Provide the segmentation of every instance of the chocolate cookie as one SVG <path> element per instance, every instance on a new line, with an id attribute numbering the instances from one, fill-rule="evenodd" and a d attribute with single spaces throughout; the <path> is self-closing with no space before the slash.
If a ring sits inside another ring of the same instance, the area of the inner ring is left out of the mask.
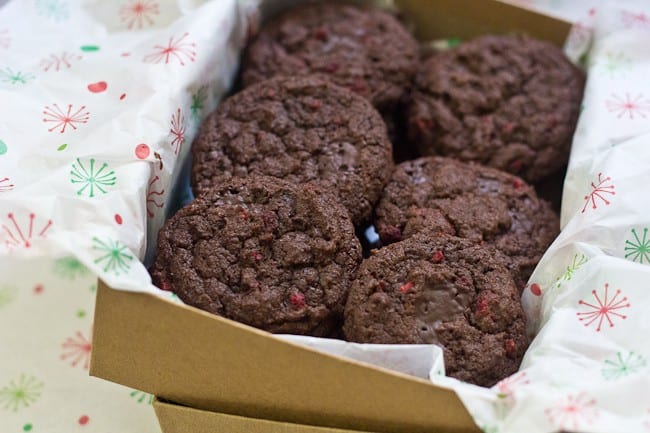
<path id="1" fill-rule="evenodd" d="M 378 250 L 360 266 L 357 276 L 351 288 L 345 310 L 344 333 L 349 341 L 364 343 L 395 344 L 436 344 L 442 346 L 447 374 L 458 379 L 484 386 L 490 386 L 516 371 L 528 345 L 525 329 L 525 318 L 514 282 L 502 254 L 488 245 L 481 246 L 469 240 L 448 236 L 431 238 L 421 234 Z"/>
<path id="2" fill-rule="evenodd" d="M 533 188 L 516 176 L 492 168 L 441 157 L 425 157 L 399 164 L 393 173 L 376 209 L 375 227 L 384 244 L 401 240 L 419 232 L 426 232 L 432 235 L 451 234 L 476 241 L 490 243 L 510 258 L 517 286 L 522 290 L 539 259 L 559 232 L 559 220 L 547 202 L 538 198 Z"/>
<path id="3" fill-rule="evenodd" d="M 567 60 L 560 49 L 548 43 L 521 36 L 483 36 L 430 58 L 423 62 L 417 74 L 408 109 L 407 127 L 409 139 L 417 145 L 422 155 L 435 155 L 450 156 L 466 161 L 474 161 L 516 174 L 531 182 L 536 182 L 566 164 L 583 94 L 584 74 Z"/>
<path id="4" fill-rule="evenodd" d="M 245 86 L 279 75 L 292 76 L 320 74 L 338 85 L 348 88 L 370 100 L 382 113 L 394 108 L 410 84 L 417 67 L 419 48 L 417 41 L 390 13 L 376 8 L 328 2 L 322 2 L 292 8 L 264 27 L 244 53 L 242 78 Z"/>
<path id="5" fill-rule="evenodd" d="M 275 333 L 289 333 L 322 336 L 334 331 L 341 318 L 348 290 L 361 259 L 361 249 L 348 215 L 333 194 L 313 184 L 297 185 L 274 178 L 252 176 L 243 179 L 233 178 L 208 191 L 170 218 L 159 233 L 157 252 L 151 272 L 154 283 L 161 288 L 173 291 L 186 303 L 213 313 Z"/>
<path id="6" fill-rule="evenodd" d="M 336 192 L 350 215 L 354 224 L 359 225 L 368 219 L 393 168 L 390 143 L 387 137 L 385 126 L 379 114 L 365 99 L 347 90 L 315 77 L 277 78 L 259 83 L 244 90 L 225 101 L 205 121 L 193 146 L 192 183 L 196 194 L 229 177 L 242 177 L 253 174 L 274 176 L 295 183 L 316 181 L 327 189 Z"/>

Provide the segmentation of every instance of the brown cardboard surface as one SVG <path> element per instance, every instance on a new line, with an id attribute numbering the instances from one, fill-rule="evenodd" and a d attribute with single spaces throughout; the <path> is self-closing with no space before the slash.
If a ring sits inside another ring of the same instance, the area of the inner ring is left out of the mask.
<path id="1" fill-rule="evenodd" d="M 317 352 L 311 349 L 272 338 L 268 333 L 210 314 L 189 306 L 178 305 L 152 295 L 114 290 L 100 282 L 98 286 L 90 374 L 139 389 L 194 408 L 268 419 L 370 431 L 414 433 L 435 431 L 472 432 L 479 431 L 455 393 L 423 380 Z"/>
<path id="2" fill-rule="evenodd" d="M 395 0 L 395 4 L 409 22 L 413 24 L 416 35 L 420 40 L 428 40 L 444 38 L 457 38 L 464 40 L 484 34 L 493 33 L 501 34 L 508 33 L 525 33 L 537 38 L 549 41 L 559 46 L 563 45 L 571 27 L 570 23 L 496 0 Z"/>
<path id="3" fill-rule="evenodd" d="M 236 433 L 370 433 L 357 430 L 346 430 L 324 427 L 319 427 L 303 424 L 298 424 L 243 417 L 216 412 L 205 411 L 173 404 L 156 399 L 153 404 L 163 433 L 215 433 L 219 432 Z"/>
<path id="4" fill-rule="evenodd" d="M 165 433 L 188 432 L 282 432 L 365 431 L 406 433 L 429 432 L 475 432 L 479 431 L 455 393 L 419 379 L 324 354 L 274 338 L 267 333 L 212 315 L 191 307 L 175 304 L 152 295 L 114 290 L 99 282 L 98 287 L 90 374 L 151 393 L 184 405 L 156 403 L 156 410 Z M 484 33 L 506 33 L 519 30 L 561 46 L 570 28 L 570 24 L 493 0 L 394 0 L 408 20 L 415 24 L 417 36 L 424 40 L 446 37 L 470 38 Z M 337 427 L 344 430 L 322 429 L 315 426 Z"/>

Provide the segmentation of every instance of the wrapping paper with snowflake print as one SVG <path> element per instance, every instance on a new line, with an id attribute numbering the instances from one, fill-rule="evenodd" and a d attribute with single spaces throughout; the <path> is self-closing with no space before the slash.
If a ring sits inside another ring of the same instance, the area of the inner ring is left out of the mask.
<path id="1" fill-rule="evenodd" d="M 247 34 L 249 6 L 236 0 L 191 1 L 187 0 L 13 0 L 0 8 L 0 432 L 159 432 L 151 406 L 152 396 L 87 376 L 92 338 L 94 292 L 98 275 L 118 288 L 148 287 L 150 280 L 139 259 L 144 259 L 148 234 L 155 234 L 175 200 L 173 190 L 199 122 L 230 87 L 237 65 L 239 52 Z"/>
<path id="2" fill-rule="evenodd" d="M 176 200 L 172 195 L 190 144 L 203 117 L 215 107 L 217 101 L 230 87 L 247 30 L 247 3 L 234 0 L 190 1 L 132 0 L 118 2 L 90 1 L 37 0 L 9 2 L 0 15 L 0 96 L 3 103 L 0 130 L 0 254 L 9 261 L 27 257 L 73 255 L 116 288 L 139 288 L 150 283 L 146 270 L 137 260 L 144 258 L 148 238 L 152 239 Z"/>

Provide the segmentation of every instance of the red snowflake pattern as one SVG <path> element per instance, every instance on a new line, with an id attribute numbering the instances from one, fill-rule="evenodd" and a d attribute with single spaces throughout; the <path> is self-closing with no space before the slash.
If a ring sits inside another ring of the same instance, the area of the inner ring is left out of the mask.
<path id="1" fill-rule="evenodd" d="M 598 416 L 598 411 L 594 407 L 597 402 L 593 399 L 589 399 L 585 393 L 580 393 L 576 395 L 569 395 L 556 405 L 545 410 L 545 413 L 551 423 L 558 428 L 563 430 L 576 431 L 580 429 L 586 424 L 592 424 Z"/>
<path id="2" fill-rule="evenodd" d="M 189 34 L 186 32 L 180 37 L 176 41 L 174 37 L 170 37 L 167 46 L 157 45 L 154 46 L 155 51 L 152 53 L 144 57 L 144 62 L 155 63 L 160 63 L 164 61 L 165 64 L 170 63 L 170 60 L 175 59 L 179 62 L 181 66 L 185 66 L 185 61 L 189 61 L 194 62 L 196 58 L 196 43 L 185 41 Z"/>
<path id="3" fill-rule="evenodd" d="M 185 132 L 184 117 L 180 108 L 178 108 L 176 112 L 172 115 L 171 119 L 170 134 L 174 137 L 171 144 L 174 149 L 174 153 L 178 154 L 185 140 L 184 136 Z"/>
<path id="4" fill-rule="evenodd" d="M 138 29 L 142 29 L 145 24 L 149 26 L 153 25 L 154 23 L 152 16 L 159 15 L 159 3 L 154 0 L 129 0 L 120 7 L 119 14 L 121 22 L 129 29 L 133 29 L 135 27 Z"/>
<path id="5" fill-rule="evenodd" d="M 74 61 L 80 60 L 82 56 L 72 53 L 64 52 L 59 55 L 55 54 L 51 54 L 45 59 L 41 60 L 40 65 L 44 72 L 47 72 L 51 70 L 55 71 L 59 71 L 64 68 L 67 69 L 71 68 Z"/>
<path id="6" fill-rule="evenodd" d="M 72 337 L 68 337 L 62 344 L 62 352 L 60 358 L 65 361 L 70 361 L 71 366 L 75 367 L 80 364 L 87 370 L 89 367 L 90 356 L 92 347 L 91 336 L 87 338 L 80 331 L 76 331 Z"/>
<path id="7" fill-rule="evenodd" d="M 511 396 L 516 389 L 521 386 L 529 384 L 530 382 L 525 371 L 524 371 L 508 377 L 502 380 L 495 385 L 495 387 L 499 394 L 506 396 Z"/>
<path id="8" fill-rule="evenodd" d="M 12 212 L 7 215 L 10 223 L 2 223 L 0 233 L 4 235 L 4 244 L 9 250 L 18 247 L 24 247 L 28 249 L 32 246 L 34 239 L 41 239 L 46 237 L 45 235 L 52 225 L 52 220 L 47 220 L 40 230 L 34 228 L 36 217 L 34 213 L 30 213 L 28 222 L 24 225 L 19 224 Z"/>
<path id="9" fill-rule="evenodd" d="M 625 308 L 629 308 L 630 304 L 627 297 L 618 298 L 621 294 L 621 290 L 617 289 L 613 297 L 609 300 L 609 284 L 605 284 L 604 297 L 602 300 L 596 291 L 592 289 L 592 294 L 597 303 L 592 304 L 582 300 L 578 301 L 579 305 L 587 307 L 588 311 L 580 312 L 576 313 L 580 321 L 585 321 L 584 326 L 589 326 L 597 321 L 596 331 L 600 332 L 602 324 L 606 320 L 609 324 L 610 328 L 614 326 L 613 319 L 617 317 L 624 320 L 628 317 L 615 311 Z"/>
<path id="10" fill-rule="evenodd" d="M 8 49 L 10 45 L 11 40 L 8 34 L 8 30 L 6 29 L 2 29 L 4 30 L 0 30 L 0 48 L 4 49 Z"/>
<path id="11" fill-rule="evenodd" d="M 581 212 L 585 213 L 586 210 L 589 203 L 593 204 L 592 205 L 591 209 L 597 209 L 597 202 L 598 200 L 602 201 L 605 205 L 609 205 L 611 203 L 605 197 L 606 194 L 615 195 L 615 185 L 609 183 L 612 179 L 608 176 L 603 179 L 602 173 L 598 173 L 598 185 L 593 182 L 591 184 L 592 191 L 584 197 L 585 201 L 585 204 Z"/>
<path id="12" fill-rule="evenodd" d="M 83 106 L 73 112 L 72 109 L 73 105 L 69 104 L 65 113 L 56 103 L 52 107 L 46 106 L 43 112 L 44 117 L 42 122 L 52 122 L 56 124 L 53 127 L 48 129 L 49 133 L 60 127 L 60 133 L 64 133 L 67 126 L 69 125 L 72 129 L 77 130 L 75 123 L 87 123 L 90 113 L 87 111 L 83 111 L 87 108 Z"/>
<path id="13" fill-rule="evenodd" d="M 149 181 L 147 192 L 146 202 L 147 214 L 149 218 L 153 218 L 156 208 L 162 208 L 164 204 L 164 200 L 161 199 L 165 192 L 165 189 L 156 189 L 160 186 L 156 184 L 158 183 L 160 179 L 157 175 Z"/>
<path id="14" fill-rule="evenodd" d="M 610 99 L 606 100 L 606 105 L 609 112 L 613 112 L 617 114 L 617 118 L 620 118 L 626 115 L 628 119 L 633 119 L 637 116 L 642 118 L 646 118 L 646 113 L 650 111 L 650 99 L 644 98 L 642 94 L 638 94 L 634 99 L 626 92 L 624 98 L 618 95 L 612 94 Z"/>
<path id="15" fill-rule="evenodd" d="M 627 11 L 621 11 L 621 19 L 626 28 L 639 27 L 646 28 L 650 27 L 650 16 L 643 13 L 635 13 Z"/>
<path id="16" fill-rule="evenodd" d="M 10 182 L 10 178 L 6 177 L 1 179 L 0 180 L 0 192 L 5 192 L 13 189 L 14 188 L 14 184 Z"/>

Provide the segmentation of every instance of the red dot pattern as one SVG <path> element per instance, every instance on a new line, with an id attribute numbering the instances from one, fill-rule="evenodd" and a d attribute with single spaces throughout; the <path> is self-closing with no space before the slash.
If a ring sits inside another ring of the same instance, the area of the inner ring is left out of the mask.
<path id="1" fill-rule="evenodd" d="M 150 154 L 150 149 L 148 145 L 143 143 L 136 145 L 135 152 L 135 154 L 138 159 L 146 159 Z"/>
<path id="2" fill-rule="evenodd" d="M 537 283 L 533 283 L 530 287 L 530 289 L 533 295 L 537 296 L 541 296 L 542 293 L 541 288 Z"/>
<path id="3" fill-rule="evenodd" d="M 106 91 L 107 87 L 107 83 L 104 81 L 99 81 L 99 82 L 88 84 L 87 88 L 90 92 L 95 93 L 100 93 Z"/>

